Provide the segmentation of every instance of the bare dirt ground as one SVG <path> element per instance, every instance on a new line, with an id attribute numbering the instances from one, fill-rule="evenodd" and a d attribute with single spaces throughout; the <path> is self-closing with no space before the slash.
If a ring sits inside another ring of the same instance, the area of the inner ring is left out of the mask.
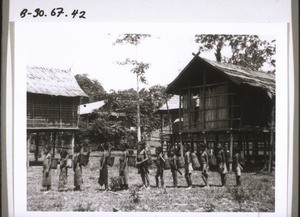
<path id="1" fill-rule="evenodd" d="M 173 188 L 172 174 L 170 170 L 165 170 L 164 174 L 166 188 L 155 188 L 155 180 L 156 168 L 153 166 L 150 170 L 150 177 L 151 189 L 140 188 L 142 183 L 140 176 L 137 172 L 136 168 L 130 166 L 129 190 L 115 191 L 104 191 L 97 182 L 99 175 L 99 161 L 100 152 L 95 152 L 91 154 L 89 165 L 83 168 L 83 177 L 84 183 L 82 187 L 82 191 L 73 191 L 73 169 L 68 169 L 68 191 L 62 192 L 57 191 L 58 185 L 59 169 L 52 170 L 52 190 L 47 193 L 42 190 L 42 166 L 32 166 L 28 168 L 27 175 L 27 207 L 28 211 L 69 211 L 96 212 L 101 211 L 112 212 L 113 210 L 124 211 L 174 212 L 275 212 L 275 178 L 274 174 L 251 173 L 242 173 L 242 187 L 235 187 L 235 177 L 234 173 L 228 173 L 227 187 L 221 187 L 220 175 L 216 172 L 210 172 L 209 177 L 209 182 L 212 187 L 206 188 L 200 175 L 200 171 L 193 171 L 192 177 L 193 183 L 193 189 L 186 189 L 186 182 L 184 176 L 178 175 L 179 188 Z M 118 156 L 119 152 L 112 152 L 116 157 L 114 166 L 109 168 L 109 177 L 118 177 Z M 183 169 L 180 170 L 184 173 Z"/>

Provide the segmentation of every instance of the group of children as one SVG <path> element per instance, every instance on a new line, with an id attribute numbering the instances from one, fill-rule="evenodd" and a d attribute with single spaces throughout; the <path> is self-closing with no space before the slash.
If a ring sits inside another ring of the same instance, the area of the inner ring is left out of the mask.
<path id="1" fill-rule="evenodd" d="M 61 150 L 60 153 L 61 158 L 59 163 L 60 167 L 59 179 L 58 188 L 59 191 L 64 191 L 68 190 L 67 186 L 68 174 L 68 168 L 73 168 L 74 174 L 74 186 L 75 186 L 74 190 L 80 190 L 80 186 L 83 184 L 82 171 L 82 166 L 80 162 L 80 157 L 81 157 L 80 153 L 81 147 L 75 147 L 73 161 L 72 159 L 72 164 L 68 165 L 69 155 L 67 151 L 65 150 Z M 43 172 L 42 170 L 43 176 L 42 185 L 45 189 L 43 190 L 47 191 L 51 190 L 51 173 L 53 157 L 51 153 L 51 148 L 46 148 L 44 151 Z"/>
<path id="2" fill-rule="evenodd" d="M 237 186 L 241 186 L 241 175 L 242 167 L 240 164 L 240 154 L 236 148 L 232 161 L 229 161 L 228 157 L 228 153 L 226 148 L 224 149 L 220 142 L 217 147 L 217 161 L 218 171 L 221 177 L 221 185 L 224 186 L 226 185 L 226 175 L 229 169 L 229 164 L 232 163 L 232 169 L 235 173 Z M 156 150 L 157 157 L 156 164 L 157 168 L 156 179 L 156 186 L 158 187 L 159 183 L 157 178 L 161 178 L 161 186 L 164 187 L 164 179 L 163 175 L 164 167 L 168 158 L 170 162 L 170 167 L 173 179 L 174 187 L 177 187 L 178 183 L 177 176 L 177 172 L 182 173 L 178 170 L 179 168 L 179 164 L 180 162 L 178 158 L 178 151 L 176 148 L 172 148 L 169 152 L 169 157 L 163 157 L 162 148 L 158 147 Z M 185 178 L 187 183 L 187 187 L 189 190 L 192 186 L 192 171 L 194 170 L 193 155 L 191 151 L 191 146 L 185 146 L 184 162 L 184 166 Z M 210 161 L 209 163 L 209 156 L 207 148 L 204 144 L 199 151 L 201 151 L 199 159 L 201 167 L 196 169 L 201 171 L 201 176 L 203 180 L 206 187 L 209 187 L 208 178 Z"/>
<path id="3" fill-rule="evenodd" d="M 155 161 L 157 170 L 155 175 L 156 187 L 159 187 L 159 180 L 161 187 L 164 187 L 164 171 L 166 167 L 171 170 L 174 187 L 178 187 L 178 173 L 182 174 L 179 168 L 184 168 L 185 177 L 187 184 L 187 188 L 192 188 L 192 171 L 194 170 L 193 159 L 193 154 L 189 145 L 188 144 L 185 148 L 184 160 L 179 158 L 179 150 L 175 147 L 171 148 L 168 153 L 164 153 L 162 147 L 156 147 L 156 154 L 157 157 Z M 141 176 L 143 185 L 146 189 L 150 187 L 149 174 L 149 165 L 152 164 L 152 160 L 148 150 L 144 141 L 138 142 L 138 144 L 136 159 L 136 165 L 138 172 Z M 100 186 L 104 185 L 105 190 L 109 190 L 108 183 L 108 160 L 111 155 L 111 147 L 107 145 L 103 145 L 103 152 L 100 159 L 100 170 L 98 182 Z M 124 144 L 121 156 L 120 155 L 119 174 L 121 185 L 121 189 L 128 189 L 129 171 L 128 158 L 129 160 L 128 146 Z M 82 171 L 82 166 L 80 158 L 82 157 L 81 146 L 76 146 L 74 152 L 72 166 L 74 173 L 74 190 L 81 190 L 80 186 L 83 184 Z M 217 157 L 216 155 L 218 169 L 221 179 L 222 186 L 226 186 L 226 175 L 228 172 L 229 167 L 228 162 L 228 154 L 222 145 L 219 143 L 217 147 Z M 63 191 L 68 190 L 67 186 L 68 168 L 68 163 L 69 156 L 66 150 L 60 152 L 61 157 L 60 164 L 60 169 L 58 190 Z M 43 180 L 42 184 L 46 191 L 51 189 L 51 163 L 53 158 L 49 148 L 45 150 L 45 155 L 43 165 Z M 209 154 L 206 146 L 202 145 L 200 150 L 201 152 L 199 158 L 201 167 L 196 169 L 201 170 L 201 176 L 206 186 L 209 187 L 208 179 L 209 173 Z M 240 164 L 240 157 L 239 152 L 235 150 L 232 160 L 232 169 L 235 173 L 237 186 L 241 185 L 241 180 L 240 180 L 242 168 Z"/>
<path id="4" fill-rule="evenodd" d="M 159 179 L 161 187 L 164 187 L 164 171 L 167 164 L 171 164 L 169 166 L 172 174 L 173 182 L 174 187 L 178 187 L 178 177 L 177 173 L 181 173 L 182 172 L 178 169 L 183 166 L 181 165 L 180 166 L 179 151 L 176 147 L 172 148 L 168 151 L 168 154 L 164 154 L 162 147 L 156 147 L 156 155 L 157 157 L 155 162 L 157 167 L 155 178 L 157 188 L 159 185 Z M 230 163 L 232 163 L 232 169 L 235 173 L 236 177 L 236 182 L 237 186 L 241 186 L 241 180 L 240 180 L 242 168 L 240 164 L 240 155 L 237 148 L 235 151 L 232 161 L 229 159 L 230 154 L 227 148 L 224 148 L 220 142 L 217 147 L 217 161 L 218 171 L 221 177 L 222 186 L 226 186 L 226 175 L 228 172 Z M 138 172 L 141 176 L 143 184 L 146 188 L 149 188 L 149 168 L 148 170 L 149 162 L 149 157 L 145 143 L 143 141 L 138 143 L 137 160 L 137 164 Z M 187 145 L 185 148 L 184 160 L 181 164 L 184 164 L 184 171 L 188 189 L 192 188 L 192 171 L 194 170 L 193 159 L 193 155 L 191 151 L 191 147 Z M 196 169 L 201 170 L 201 176 L 204 182 L 206 187 L 209 187 L 208 179 L 210 162 L 209 161 L 209 156 L 206 144 L 201 147 L 200 159 L 200 163 L 201 167 Z"/>

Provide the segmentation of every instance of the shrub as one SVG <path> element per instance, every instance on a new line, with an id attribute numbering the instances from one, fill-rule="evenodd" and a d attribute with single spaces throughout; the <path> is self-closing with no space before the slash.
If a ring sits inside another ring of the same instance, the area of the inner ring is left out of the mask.
<path id="1" fill-rule="evenodd" d="M 115 191 L 121 188 L 121 178 L 118 176 L 113 176 L 115 177 L 110 177 L 110 187 L 112 191 Z"/>
<path id="2" fill-rule="evenodd" d="M 207 199 L 209 200 L 206 200 L 204 206 L 204 210 L 207 212 L 213 212 L 215 210 L 215 206 L 213 201 L 211 199 Z"/>
<path id="3" fill-rule="evenodd" d="M 76 204 L 74 209 L 73 210 L 73 211 L 82 212 L 86 212 L 95 211 L 92 207 L 92 203 L 90 202 L 87 203 L 85 202 L 81 203 L 78 203 Z"/>
<path id="4" fill-rule="evenodd" d="M 138 189 L 136 188 L 132 188 L 130 191 L 130 197 L 132 202 L 135 203 L 139 203 L 140 201 L 140 194 L 139 196 Z"/>

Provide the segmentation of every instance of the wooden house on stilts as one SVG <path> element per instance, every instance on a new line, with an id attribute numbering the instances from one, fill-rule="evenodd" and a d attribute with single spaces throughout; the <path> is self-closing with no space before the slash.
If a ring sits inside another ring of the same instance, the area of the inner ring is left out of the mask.
<path id="1" fill-rule="evenodd" d="M 257 162 L 261 160 L 271 159 L 274 155 L 275 117 L 275 75 L 267 73 L 249 70 L 249 69 L 229 64 L 225 64 L 207 60 L 196 55 L 192 59 L 176 78 L 168 85 L 166 92 L 178 96 L 177 116 L 175 118 L 174 107 L 172 113 L 172 120 L 179 119 L 179 127 L 178 132 L 172 132 L 173 143 L 179 143 L 184 146 L 185 144 L 189 143 L 195 152 L 199 152 L 200 144 L 205 143 L 214 150 L 216 147 L 217 143 L 227 144 L 232 156 L 233 146 L 238 146 L 242 155 L 250 162 Z M 164 138 L 170 138 L 162 134 L 162 142 L 165 143 Z"/>
<path id="2" fill-rule="evenodd" d="M 55 149 L 67 149 L 71 152 L 73 152 L 74 142 L 74 134 L 78 129 L 78 121 L 79 117 L 78 110 L 78 106 L 80 103 L 80 98 L 87 96 L 80 87 L 77 82 L 71 71 L 38 67 L 27 67 L 27 139 L 28 149 L 34 147 L 35 161 L 38 161 L 38 152 L 41 152 L 42 148 L 51 147 L 54 154 L 55 154 Z"/>

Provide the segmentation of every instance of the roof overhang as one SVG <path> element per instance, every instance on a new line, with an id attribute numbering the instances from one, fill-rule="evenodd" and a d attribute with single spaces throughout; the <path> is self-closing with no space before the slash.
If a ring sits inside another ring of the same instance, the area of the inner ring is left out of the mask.
<path id="1" fill-rule="evenodd" d="M 242 67 L 230 64 L 219 63 L 199 57 L 198 55 L 194 55 L 192 59 L 174 80 L 170 83 L 166 89 L 166 92 L 172 94 L 180 94 L 180 89 L 194 86 L 201 85 L 203 80 L 201 75 L 204 71 L 208 71 L 217 75 L 225 78 L 238 85 L 242 85 L 244 84 L 262 89 L 267 93 L 271 99 L 275 94 L 275 75 L 264 72 L 255 71 Z"/>

